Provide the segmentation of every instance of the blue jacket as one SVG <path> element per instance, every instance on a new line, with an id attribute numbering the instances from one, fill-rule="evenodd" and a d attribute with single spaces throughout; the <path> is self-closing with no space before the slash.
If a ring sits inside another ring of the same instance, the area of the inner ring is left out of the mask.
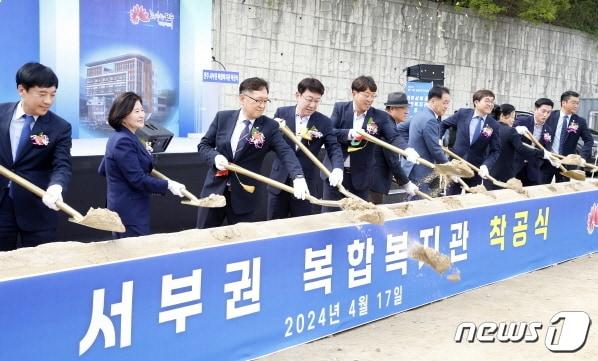
<path id="1" fill-rule="evenodd" d="M 439 144 L 440 136 L 440 123 L 437 119 L 433 111 L 425 107 L 416 113 L 410 121 L 409 134 L 409 147 L 413 148 L 421 157 L 430 162 L 439 164 L 448 162 L 447 157 Z M 432 173 L 432 169 L 419 164 L 415 164 L 412 169 L 409 177 L 413 182 L 418 183 L 427 178 Z"/>
<path id="2" fill-rule="evenodd" d="M 138 137 L 124 126 L 111 134 L 107 142 L 105 154 L 98 169 L 98 173 L 106 177 L 107 183 L 107 208 L 118 213 L 125 227 L 134 225 L 144 229 L 143 234 L 150 234 L 150 197 L 151 193 L 165 194 L 167 190 L 167 181 L 156 178 L 150 175 L 153 165 L 152 157 L 138 138 Z"/>
<path id="3" fill-rule="evenodd" d="M 348 102 L 339 102 L 335 103 L 331 117 L 332 124 L 343 153 L 343 159 L 350 155 L 351 163 L 351 178 L 353 187 L 357 190 L 376 189 L 384 188 L 384 183 L 389 182 L 389 179 L 382 179 L 373 175 L 372 168 L 375 164 L 374 151 L 378 146 L 364 140 L 358 145 L 364 147 L 351 153 L 347 152 L 352 142 L 348 139 L 348 133 L 353 127 L 353 101 Z M 396 128 L 395 123 L 386 112 L 370 107 L 367 112 L 361 128 L 367 131 L 367 125 L 370 120 L 375 124 L 376 131 L 374 136 L 394 145 L 400 148 L 399 134 Z M 399 155 L 388 151 L 384 151 L 390 169 L 393 175 L 401 179 L 405 184 L 407 179 L 401 167 Z M 330 161 L 327 157 L 325 163 L 330 170 Z"/>
<path id="4" fill-rule="evenodd" d="M 542 184 L 542 179 L 544 179 L 542 175 L 543 170 L 550 170 L 553 174 L 552 166 L 549 162 L 541 158 L 525 156 L 524 154 L 516 154 L 514 161 L 514 173 L 517 174 L 523 170 L 530 185 L 535 185 Z M 539 141 L 548 151 L 552 148 L 552 134 L 554 133 L 551 129 L 549 123 L 545 122 L 542 127 L 541 135 Z M 523 117 L 517 118 L 512 127 L 521 126 L 525 126 L 533 135 L 535 122 L 533 116 L 527 116 Z M 522 142 L 526 143 L 531 145 L 531 141 L 527 140 L 526 138 L 522 138 Z"/>
<path id="5" fill-rule="evenodd" d="M 585 119 L 575 114 L 573 114 L 568 121 L 567 128 L 571 127 L 573 124 L 577 124 L 577 130 L 573 131 L 565 131 L 565 136 L 560 139 L 563 149 L 562 155 L 575 154 L 576 152 L 576 147 L 580 138 L 582 138 L 584 144 L 583 144 L 580 155 L 589 162 L 593 145 L 593 138 L 591 132 L 588 127 Z M 554 138 L 560 115 L 560 110 L 554 110 L 546 121 L 550 125 L 552 140 Z M 559 147 L 561 145 L 555 145 L 555 147 Z M 554 149 L 554 151 L 558 151 L 558 149 Z"/>
<path id="6" fill-rule="evenodd" d="M 50 111 L 37 119 L 31 131 L 31 135 L 46 135 L 49 141 L 48 145 L 35 145 L 31 142 L 27 142 L 13 162 L 9 129 L 12 118 L 18 102 L 0 104 L 0 164 L 36 185 L 44 190 L 51 184 L 61 185 L 64 193 L 67 189 L 72 172 L 70 152 L 72 141 L 70 123 Z M 13 196 L 14 210 L 18 226 L 25 231 L 38 231 L 57 228 L 57 212 L 46 207 L 39 197 L 13 183 Z M 8 195 L 8 179 L 0 176 L 0 204 Z"/>
<path id="7" fill-rule="evenodd" d="M 214 159 L 216 155 L 220 154 L 226 157 L 228 161 L 259 174 L 265 155 L 270 151 L 274 151 L 292 178 L 303 174 L 300 164 L 292 149 L 283 138 L 277 122 L 267 116 L 261 116 L 255 120 L 252 129 L 261 132 L 264 136 L 264 143 L 260 148 L 249 142 L 233 156 L 230 140 L 238 118 L 240 110 L 219 111 L 198 146 L 198 150 L 201 160 L 210 166 L 208 170 L 201 194 L 201 198 L 213 194 L 223 194 L 228 182 L 231 187 L 231 204 L 226 204 L 237 214 L 244 214 L 253 211 L 257 203 L 256 194 L 246 192 L 241 186 L 238 180 L 247 185 L 256 185 L 257 181 L 239 174 L 237 175 L 231 173 L 221 176 L 217 176 L 217 170 L 214 165 Z"/>
<path id="8" fill-rule="evenodd" d="M 456 134 L 455 143 L 452 150 L 458 155 L 477 167 L 485 164 L 490 171 L 498 158 L 500 151 L 499 133 L 498 122 L 490 115 L 486 116 L 482 129 L 486 127 L 492 129 L 492 134 L 488 136 L 481 135 L 470 145 L 470 123 L 474 114 L 474 109 L 462 108 L 454 114 L 441 122 L 440 136 L 444 135 L 445 131 L 450 128 L 456 128 Z"/>
<path id="9" fill-rule="evenodd" d="M 307 129 L 314 128 L 323 135 L 318 138 L 314 138 L 310 141 L 303 138 L 301 142 L 317 157 L 321 148 L 324 145 L 326 149 L 327 155 L 332 161 L 333 168 L 343 168 L 343 161 L 342 152 L 335 136 L 330 119 L 321 113 L 315 112 L 310 117 L 307 124 Z M 300 149 L 296 149 L 295 154 L 300 163 L 311 193 L 315 192 L 313 185 L 313 180 L 318 180 L 319 169 Z M 274 117 L 284 119 L 288 128 L 294 133 L 296 132 L 296 106 L 279 107 L 275 113 Z M 283 183 L 289 178 L 289 172 L 279 158 L 275 156 L 272 166 L 270 178 Z M 289 147 L 294 150 L 296 146 L 294 142 L 283 135 L 283 136 Z M 280 194 L 280 189 L 268 186 L 268 190 L 274 194 Z"/>
<path id="10" fill-rule="evenodd" d="M 520 157 L 534 161 L 534 159 L 541 160 L 544 153 L 540 150 L 523 144 L 520 136 L 515 129 L 503 123 L 499 123 L 500 154 L 492 169 L 490 169 L 490 174 L 498 180 L 505 182 L 516 175 L 515 160 L 515 155 L 520 155 Z"/>

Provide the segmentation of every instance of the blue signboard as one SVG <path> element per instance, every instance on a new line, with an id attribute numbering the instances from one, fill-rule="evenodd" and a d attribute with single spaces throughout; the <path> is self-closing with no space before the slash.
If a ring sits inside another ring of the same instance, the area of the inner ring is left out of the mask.
<path id="1" fill-rule="evenodd" d="M 230 84 L 239 84 L 239 73 L 237 72 L 226 71 L 212 70 L 203 70 L 203 81 L 206 82 L 227 83 Z"/>
<path id="2" fill-rule="evenodd" d="M 234 360 L 249 359 L 312 340 L 518 274 L 598 250 L 598 232 L 594 232 L 598 219 L 598 190 L 391 220 L 382 225 L 354 225 L 300 234 L 230 244 L 17 279 L 0 281 L 0 360 Z M 409 246 L 414 241 L 436 249 L 449 256 L 454 264 L 451 273 L 459 272 L 461 280 L 453 283 L 426 265 L 407 257 Z"/>
<path id="3" fill-rule="evenodd" d="M 420 110 L 422 109 L 427 102 L 428 92 L 433 86 L 433 82 L 408 81 L 406 88 L 406 94 L 408 99 L 409 105 L 409 119 Z"/>

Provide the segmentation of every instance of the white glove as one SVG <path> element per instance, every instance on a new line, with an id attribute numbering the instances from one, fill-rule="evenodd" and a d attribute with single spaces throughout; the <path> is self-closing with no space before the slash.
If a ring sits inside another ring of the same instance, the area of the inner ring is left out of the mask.
<path id="1" fill-rule="evenodd" d="M 479 167 L 479 171 L 478 174 L 481 178 L 486 179 L 489 175 L 489 171 L 486 165 L 482 165 Z"/>
<path id="2" fill-rule="evenodd" d="M 278 124 L 280 129 L 281 128 L 282 128 L 287 125 L 286 124 L 285 120 L 281 118 L 274 118 L 274 119 Z"/>
<path id="3" fill-rule="evenodd" d="M 419 155 L 415 149 L 411 148 L 406 148 L 405 151 L 407 153 L 406 156 L 406 160 L 412 163 L 417 164 L 417 160 L 419 157 Z"/>
<path id="4" fill-rule="evenodd" d="M 519 135 L 523 135 L 527 133 L 528 132 L 528 128 L 524 126 L 516 126 L 515 129 Z"/>
<path id="5" fill-rule="evenodd" d="M 182 197 L 184 196 L 182 192 L 186 189 L 185 185 L 172 180 L 168 180 L 168 189 L 172 194 L 177 196 Z"/>
<path id="6" fill-rule="evenodd" d="M 546 149 L 544 150 L 543 159 L 548 160 L 550 161 L 551 159 L 550 155 L 551 153 L 547 150 Z"/>
<path id="7" fill-rule="evenodd" d="M 49 208 L 53 210 L 58 211 L 59 209 L 56 204 L 57 201 L 63 201 L 62 194 L 62 186 L 55 184 L 49 186 L 46 190 L 46 194 L 42 198 L 42 202 Z"/>
<path id="8" fill-rule="evenodd" d="M 581 157 L 580 165 L 581 167 L 585 167 L 587 162 L 586 159 L 582 158 Z"/>
<path id="9" fill-rule="evenodd" d="M 343 178 L 343 170 L 339 168 L 334 168 L 331 173 L 329 177 L 329 182 L 330 186 L 335 187 L 337 187 L 342 184 Z"/>
<path id="10" fill-rule="evenodd" d="M 418 186 L 413 183 L 410 181 L 402 186 L 402 187 L 409 196 L 415 196 L 417 191 L 419 190 Z"/>
<path id="11" fill-rule="evenodd" d="M 293 185 L 294 197 L 298 199 L 305 200 L 309 194 L 309 192 L 307 184 L 304 178 L 295 178 L 293 181 Z"/>
<path id="12" fill-rule="evenodd" d="M 227 169 L 226 168 L 226 167 L 229 163 L 227 159 L 223 155 L 219 154 L 215 156 L 214 160 L 214 164 L 217 169 L 222 171 Z"/>
<path id="13" fill-rule="evenodd" d="M 363 136 L 358 133 L 357 130 L 359 129 L 350 129 L 348 135 L 349 140 L 355 140 L 359 141 L 363 139 Z"/>
<path id="14" fill-rule="evenodd" d="M 561 164 L 559 161 L 552 158 L 548 158 L 547 160 L 549 161 L 552 166 L 556 168 L 560 168 Z"/>

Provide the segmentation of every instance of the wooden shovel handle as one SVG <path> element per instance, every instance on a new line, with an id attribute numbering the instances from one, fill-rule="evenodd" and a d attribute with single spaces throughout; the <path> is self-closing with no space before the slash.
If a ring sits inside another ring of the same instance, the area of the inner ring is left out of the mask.
<path id="1" fill-rule="evenodd" d="M 477 172 L 481 171 L 480 170 L 480 169 L 464 159 L 452 151 L 447 147 L 442 146 L 444 147 L 441 148 L 448 154 L 452 157 L 466 164 L 471 168 Z M 488 175 L 487 179 L 491 181 L 496 185 L 502 187 L 506 187 L 506 184 L 489 175 Z"/>
<path id="2" fill-rule="evenodd" d="M 547 151 L 546 150 L 542 145 L 529 131 L 528 129 L 524 134 L 524 136 L 534 143 L 537 147 L 543 151 Z M 560 170 L 565 172 L 568 171 L 561 163 L 559 167 Z M 550 152 L 551 155 L 558 160 L 559 157 L 554 153 Z"/>
<path id="3" fill-rule="evenodd" d="M 325 177 L 330 177 L 331 173 L 325 166 L 302 142 L 298 140 L 289 128 L 285 125 L 280 127 L 281 131 L 298 146 L 305 155 L 327 176 Z M 354 194 L 350 192 L 341 184 L 337 188 L 342 194 L 348 197 L 361 200 L 361 198 Z"/>
<path id="4" fill-rule="evenodd" d="M 153 176 L 160 179 L 165 180 L 171 180 L 170 178 L 155 169 L 152 169 L 151 174 Z M 190 192 L 186 189 L 184 189 L 181 193 L 187 198 L 192 201 L 194 201 L 198 200 L 197 197 Z"/>
<path id="5" fill-rule="evenodd" d="M 365 138 L 369 141 L 380 146 L 393 152 L 401 155 L 405 157 L 408 155 L 406 151 L 377 138 L 371 135 L 362 129 L 360 129 L 356 132 Z M 423 158 L 419 157 L 417 160 L 418 163 L 427 167 L 431 169 L 435 169 L 435 165 L 428 161 Z"/>
<path id="6" fill-rule="evenodd" d="M 39 198 L 43 198 L 46 193 L 44 190 L 29 181 L 6 168 L 0 165 L 0 175 L 1 175 L 9 179 L 13 182 L 17 184 L 38 196 Z M 75 220 L 79 220 L 83 218 L 81 214 L 67 204 L 61 201 L 57 201 L 56 206 L 62 211 L 68 215 Z"/>

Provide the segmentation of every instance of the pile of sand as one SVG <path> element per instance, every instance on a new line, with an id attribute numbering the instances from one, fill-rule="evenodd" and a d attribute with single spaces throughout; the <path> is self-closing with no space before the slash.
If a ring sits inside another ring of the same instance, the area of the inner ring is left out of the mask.
<path id="1" fill-rule="evenodd" d="M 494 204 L 510 202 L 582 191 L 596 190 L 598 183 L 591 181 L 571 182 L 525 188 L 527 196 L 510 189 L 491 191 L 496 199 L 489 198 L 486 194 L 467 194 L 430 200 L 424 200 L 373 207 L 360 202 L 353 211 L 348 203 L 348 210 L 272 221 L 248 223 L 202 230 L 194 229 L 175 233 L 161 234 L 95 243 L 60 242 L 0 253 L 0 279 L 29 275 L 75 267 L 85 266 L 194 249 L 226 243 L 268 238 L 332 228 L 349 226 L 356 222 L 374 221 L 382 219 L 390 220 L 410 216 L 440 213 L 450 210 L 476 207 Z M 361 232 L 360 227 L 356 227 L 354 232 Z M 353 219 L 349 212 L 356 212 Z M 431 258 L 431 262 L 443 262 Z"/>
<path id="2" fill-rule="evenodd" d="M 372 203 L 363 200 L 351 198 L 345 198 L 341 200 L 341 208 L 346 211 L 349 216 L 353 221 L 360 222 L 365 222 L 379 225 L 384 224 L 384 214 L 381 209 Z"/>

